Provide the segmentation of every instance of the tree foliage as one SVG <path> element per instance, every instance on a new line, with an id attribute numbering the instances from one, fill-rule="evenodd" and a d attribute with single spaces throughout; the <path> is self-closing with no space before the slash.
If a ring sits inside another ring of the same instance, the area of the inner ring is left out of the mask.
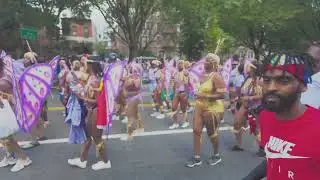
<path id="1" fill-rule="evenodd" d="M 296 31 L 289 28 L 296 26 L 295 22 L 297 18 L 303 14 L 303 8 L 302 4 L 295 0 L 223 0 L 223 5 L 220 9 L 220 24 L 221 28 L 231 35 L 237 40 L 238 44 L 248 47 L 254 51 L 258 59 L 267 52 L 273 51 L 298 49 L 299 43 L 301 40 Z"/>
<path id="2" fill-rule="evenodd" d="M 54 18 L 57 24 L 59 22 L 59 18 L 62 12 L 67 9 L 70 9 L 74 15 L 75 15 L 82 18 L 87 17 L 89 16 L 91 12 L 90 7 L 90 3 L 86 0 L 26 0 L 26 2 L 34 7 L 39 8 L 43 12 L 44 16 L 50 16 Z"/>
<path id="3" fill-rule="evenodd" d="M 158 32 L 159 32 L 158 28 L 162 28 L 157 23 L 153 23 L 153 21 L 147 22 L 152 18 L 158 13 L 160 12 L 160 2 L 157 0 L 91 0 L 91 3 L 101 12 L 109 26 L 120 40 L 128 46 L 129 52 L 129 60 L 131 60 L 138 55 L 139 50 L 144 49 L 156 38 Z M 147 35 L 144 37 L 141 35 Z"/>
<path id="4" fill-rule="evenodd" d="M 181 53 L 185 55 L 189 58 L 195 59 L 199 59 L 203 54 L 201 54 L 202 51 L 209 52 L 214 52 L 218 45 L 218 41 L 222 42 L 219 47 L 219 52 L 224 53 L 228 51 L 233 43 L 233 38 L 222 29 L 219 24 L 219 11 L 220 5 L 217 0 L 201 0 L 197 1 L 189 0 L 166 0 L 167 7 L 165 8 L 168 15 L 170 13 L 170 18 L 172 23 L 179 24 L 180 28 L 180 49 Z M 202 50 L 201 44 L 203 40 L 205 46 Z"/>

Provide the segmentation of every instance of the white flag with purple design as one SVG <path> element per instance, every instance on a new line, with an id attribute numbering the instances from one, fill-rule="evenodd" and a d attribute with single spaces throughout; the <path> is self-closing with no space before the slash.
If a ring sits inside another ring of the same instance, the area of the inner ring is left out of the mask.
<path id="1" fill-rule="evenodd" d="M 229 88 L 230 74 L 231 76 L 232 66 L 232 59 L 228 59 L 224 64 L 222 68 L 221 75 L 222 76 L 224 81 L 227 88 Z"/>

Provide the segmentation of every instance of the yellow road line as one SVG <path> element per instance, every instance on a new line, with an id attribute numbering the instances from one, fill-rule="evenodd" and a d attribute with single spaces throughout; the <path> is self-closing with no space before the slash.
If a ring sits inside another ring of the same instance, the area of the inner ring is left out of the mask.
<path id="1" fill-rule="evenodd" d="M 48 107 L 48 111 L 62 111 L 66 109 L 62 106 L 57 106 L 55 107 Z M 148 108 L 153 107 L 153 104 L 144 104 L 141 106 Z M 191 105 L 194 105 L 196 103 L 191 102 Z"/>

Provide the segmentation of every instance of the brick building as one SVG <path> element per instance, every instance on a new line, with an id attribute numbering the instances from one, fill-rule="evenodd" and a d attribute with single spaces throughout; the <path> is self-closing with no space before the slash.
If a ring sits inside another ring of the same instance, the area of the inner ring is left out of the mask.
<path id="1" fill-rule="evenodd" d="M 86 19 L 70 18 L 63 18 L 61 19 L 62 23 L 62 34 L 64 39 L 69 42 L 69 48 L 73 51 L 75 51 L 79 53 L 83 53 L 83 48 L 90 50 L 93 48 L 93 45 L 95 41 L 93 31 L 93 26 L 91 20 Z"/>

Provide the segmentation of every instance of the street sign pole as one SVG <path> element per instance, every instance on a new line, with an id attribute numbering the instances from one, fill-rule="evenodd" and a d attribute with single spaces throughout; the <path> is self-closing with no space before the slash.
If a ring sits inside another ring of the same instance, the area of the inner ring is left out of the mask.
<path id="1" fill-rule="evenodd" d="M 25 40 L 27 44 L 28 48 L 30 52 L 33 52 L 29 43 L 28 40 Z"/>

